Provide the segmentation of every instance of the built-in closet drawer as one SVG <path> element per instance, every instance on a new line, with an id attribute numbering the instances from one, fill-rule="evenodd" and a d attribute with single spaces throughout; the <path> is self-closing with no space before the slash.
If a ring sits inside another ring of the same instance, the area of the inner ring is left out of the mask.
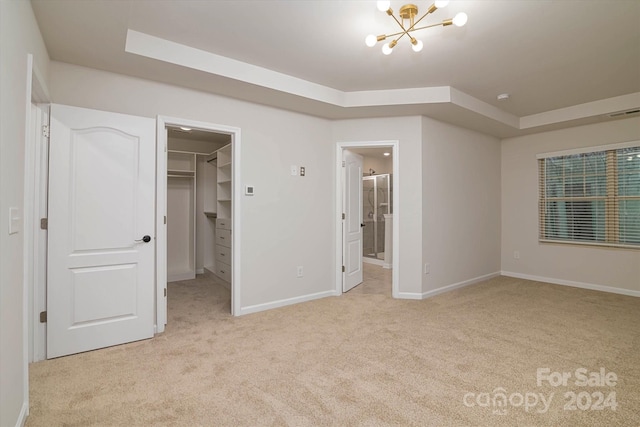
<path id="1" fill-rule="evenodd" d="M 216 228 L 219 229 L 223 229 L 230 230 L 231 228 L 231 219 L 227 218 L 217 218 L 216 221 Z"/>
<path id="2" fill-rule="evenodd" d="M 231 230 L 220 229 L 216 229 L 216 245 L 224 246 L 230 248 L 231 246 Z"/>
<path id="3" fill-rule="evenodd" d="M 228 282 L 231 282 L 231 266 L 228 264 L 222 262 L 218 262 L 216 265 L 216 275 Z"/>
<path id="4" fill-rule="evenodd" d="M 218 261 L 229 264 L 231 263 L 231 251 L 230 247 L 220 246 L 222 245 L 216 245 L 215 250 L 215 259 Z"/>

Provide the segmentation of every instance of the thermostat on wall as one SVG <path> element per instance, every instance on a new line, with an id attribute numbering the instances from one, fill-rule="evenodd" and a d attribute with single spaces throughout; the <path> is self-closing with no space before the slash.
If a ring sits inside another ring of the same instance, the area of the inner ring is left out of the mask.
<path id="1" fill-rule="evenodd" d="M 249 196 L 253 196 L 254 194 L 254 186 L 247 185 L 246 187 L 245 185 L 245 195 Z"/>

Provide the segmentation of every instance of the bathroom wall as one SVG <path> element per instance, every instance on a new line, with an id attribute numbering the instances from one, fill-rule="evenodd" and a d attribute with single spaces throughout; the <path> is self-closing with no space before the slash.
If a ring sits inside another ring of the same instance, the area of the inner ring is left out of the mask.
<path id="1" fill-rule="evenodd" d="M 392 158 L 393 157 L 389 156 L 383 159 L 375 157 L 364 155 L 363 162 L 363 172 L 365 175 L 369 175 L 370 168 L 371 169 L 375 170 L 375 174 L 391 174 L 393 169 L 392 163 Z"/>

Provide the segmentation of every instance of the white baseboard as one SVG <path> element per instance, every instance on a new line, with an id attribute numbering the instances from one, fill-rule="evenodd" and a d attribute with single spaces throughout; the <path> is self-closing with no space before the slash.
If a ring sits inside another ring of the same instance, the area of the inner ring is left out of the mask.
<path id="1" fill-rule="evenodd" d="M 24 402 L 21 409 L 19 416 L 16 422 L 16 427 L 24 427 L 25 424 L 27 419 L 28 413 L 28 402 Z"/>
<path id="2" fill-rule="evenodd" d="M 167 278 L 167 282 L 171 282 L 196 279 L 195 278 L 195 274 L 196 273 L 193 271 L 181 273 L 172 274 L 168 274 Z"/>
<path id="3" fill-rule="evenodd" d="M 362 260 L 362 262 L 365 263 L 381 266 L 384 266 L 384 261 L 376 258 L 364 257 L 363 255 Z"/>
<path id="4" fill-rule="evenodd" d="M 394 298 L 401 299 L 417 300 L 421 300 L 423 299 L 423 295 L 424 294 L 420 293 L 399 292 Z"/>
<path id="5" fill-rule="evenodd" d="M 325 291 L 307 295 L 275 301 L 267 303 L 259 304 L 245 307 L 241 307 L 239 315 L 249 314 L 272 309 L 309 301 L 336 295 L 336 291 L 332 290 L 333 291 Z"/>
<path id="6" fill-rule="evenodd" d="M 500 272 L 504 276 L 553 284 L 599 291 L 624 295 L 638 297 L 640 297 L 640 291 L 631 290 L 603 285 L 594 284 L 546 277 L 518 273 L 506 271 Z"/>
<path id="7" fill-rule="evenodd" d="M 204 268 L 199 268 L 201 269 L 196 269 L 196 274 L 204 274 L 205 270 Z"/>
<path id="8" fill-rule="evenodd" d="M 423 299 L 427 298 L 443 293 L 468 286 L 500 276 L 501 272 L 495 272 L 491 273 L 466 280 L 422 293 L 422 297 Z"/>
<path id="9" fill-rule="evenodd" d="M 400 299 L 405 299 L 420 300 L 424 299 L 443 293 L 451 291 L 457 289 L 475 284 L 492 278 L 500 276 L 501 272 L 495 272 L 449 285 L 425 292 L 421 293 L 414 293 L 402 292 L 398 293 L 397 298 Z"/>

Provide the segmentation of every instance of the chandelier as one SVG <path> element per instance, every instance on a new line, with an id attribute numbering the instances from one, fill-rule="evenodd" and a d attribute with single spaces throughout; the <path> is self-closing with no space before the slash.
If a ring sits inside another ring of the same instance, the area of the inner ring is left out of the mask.
<path id="1" fill-rule="evenodd" d="M 460 27 L 466 24 L 467 20 L 467 15 L 462 12 L 458 13 L 454 18 L 444 20 L 438 23 L 419 27 L 417 26 L 426 16 L 447 5 L 450 1 L 436 1 L 432 4 L 424 15 L 417 19 L 418 13 L 418 7 L 413 4 L 406 4 L 399 9 L 399 18 L 395 16 L 393 11 L 390 6 L 390 1 L 377 1 L 377 9 L 392 17 L 400 27 L 402 31 L 391 34 L 375 35 L 371 34 L 366 37 L 365 42 L 367 46 L 371 47 L 375 46 L 378 42 L 386 40 L 388 38 L 392 38 L 393 40 L 383 45 L 382 52 L 386 55 L 391 54 L 394 48 L 400 39 L 406 35 L 412 44 L 412 49 L 416 52 L 422 51 L 423 46 L 423 42 L 412 36 L 413 32 L 431 27 L 455 25 Z"/>

